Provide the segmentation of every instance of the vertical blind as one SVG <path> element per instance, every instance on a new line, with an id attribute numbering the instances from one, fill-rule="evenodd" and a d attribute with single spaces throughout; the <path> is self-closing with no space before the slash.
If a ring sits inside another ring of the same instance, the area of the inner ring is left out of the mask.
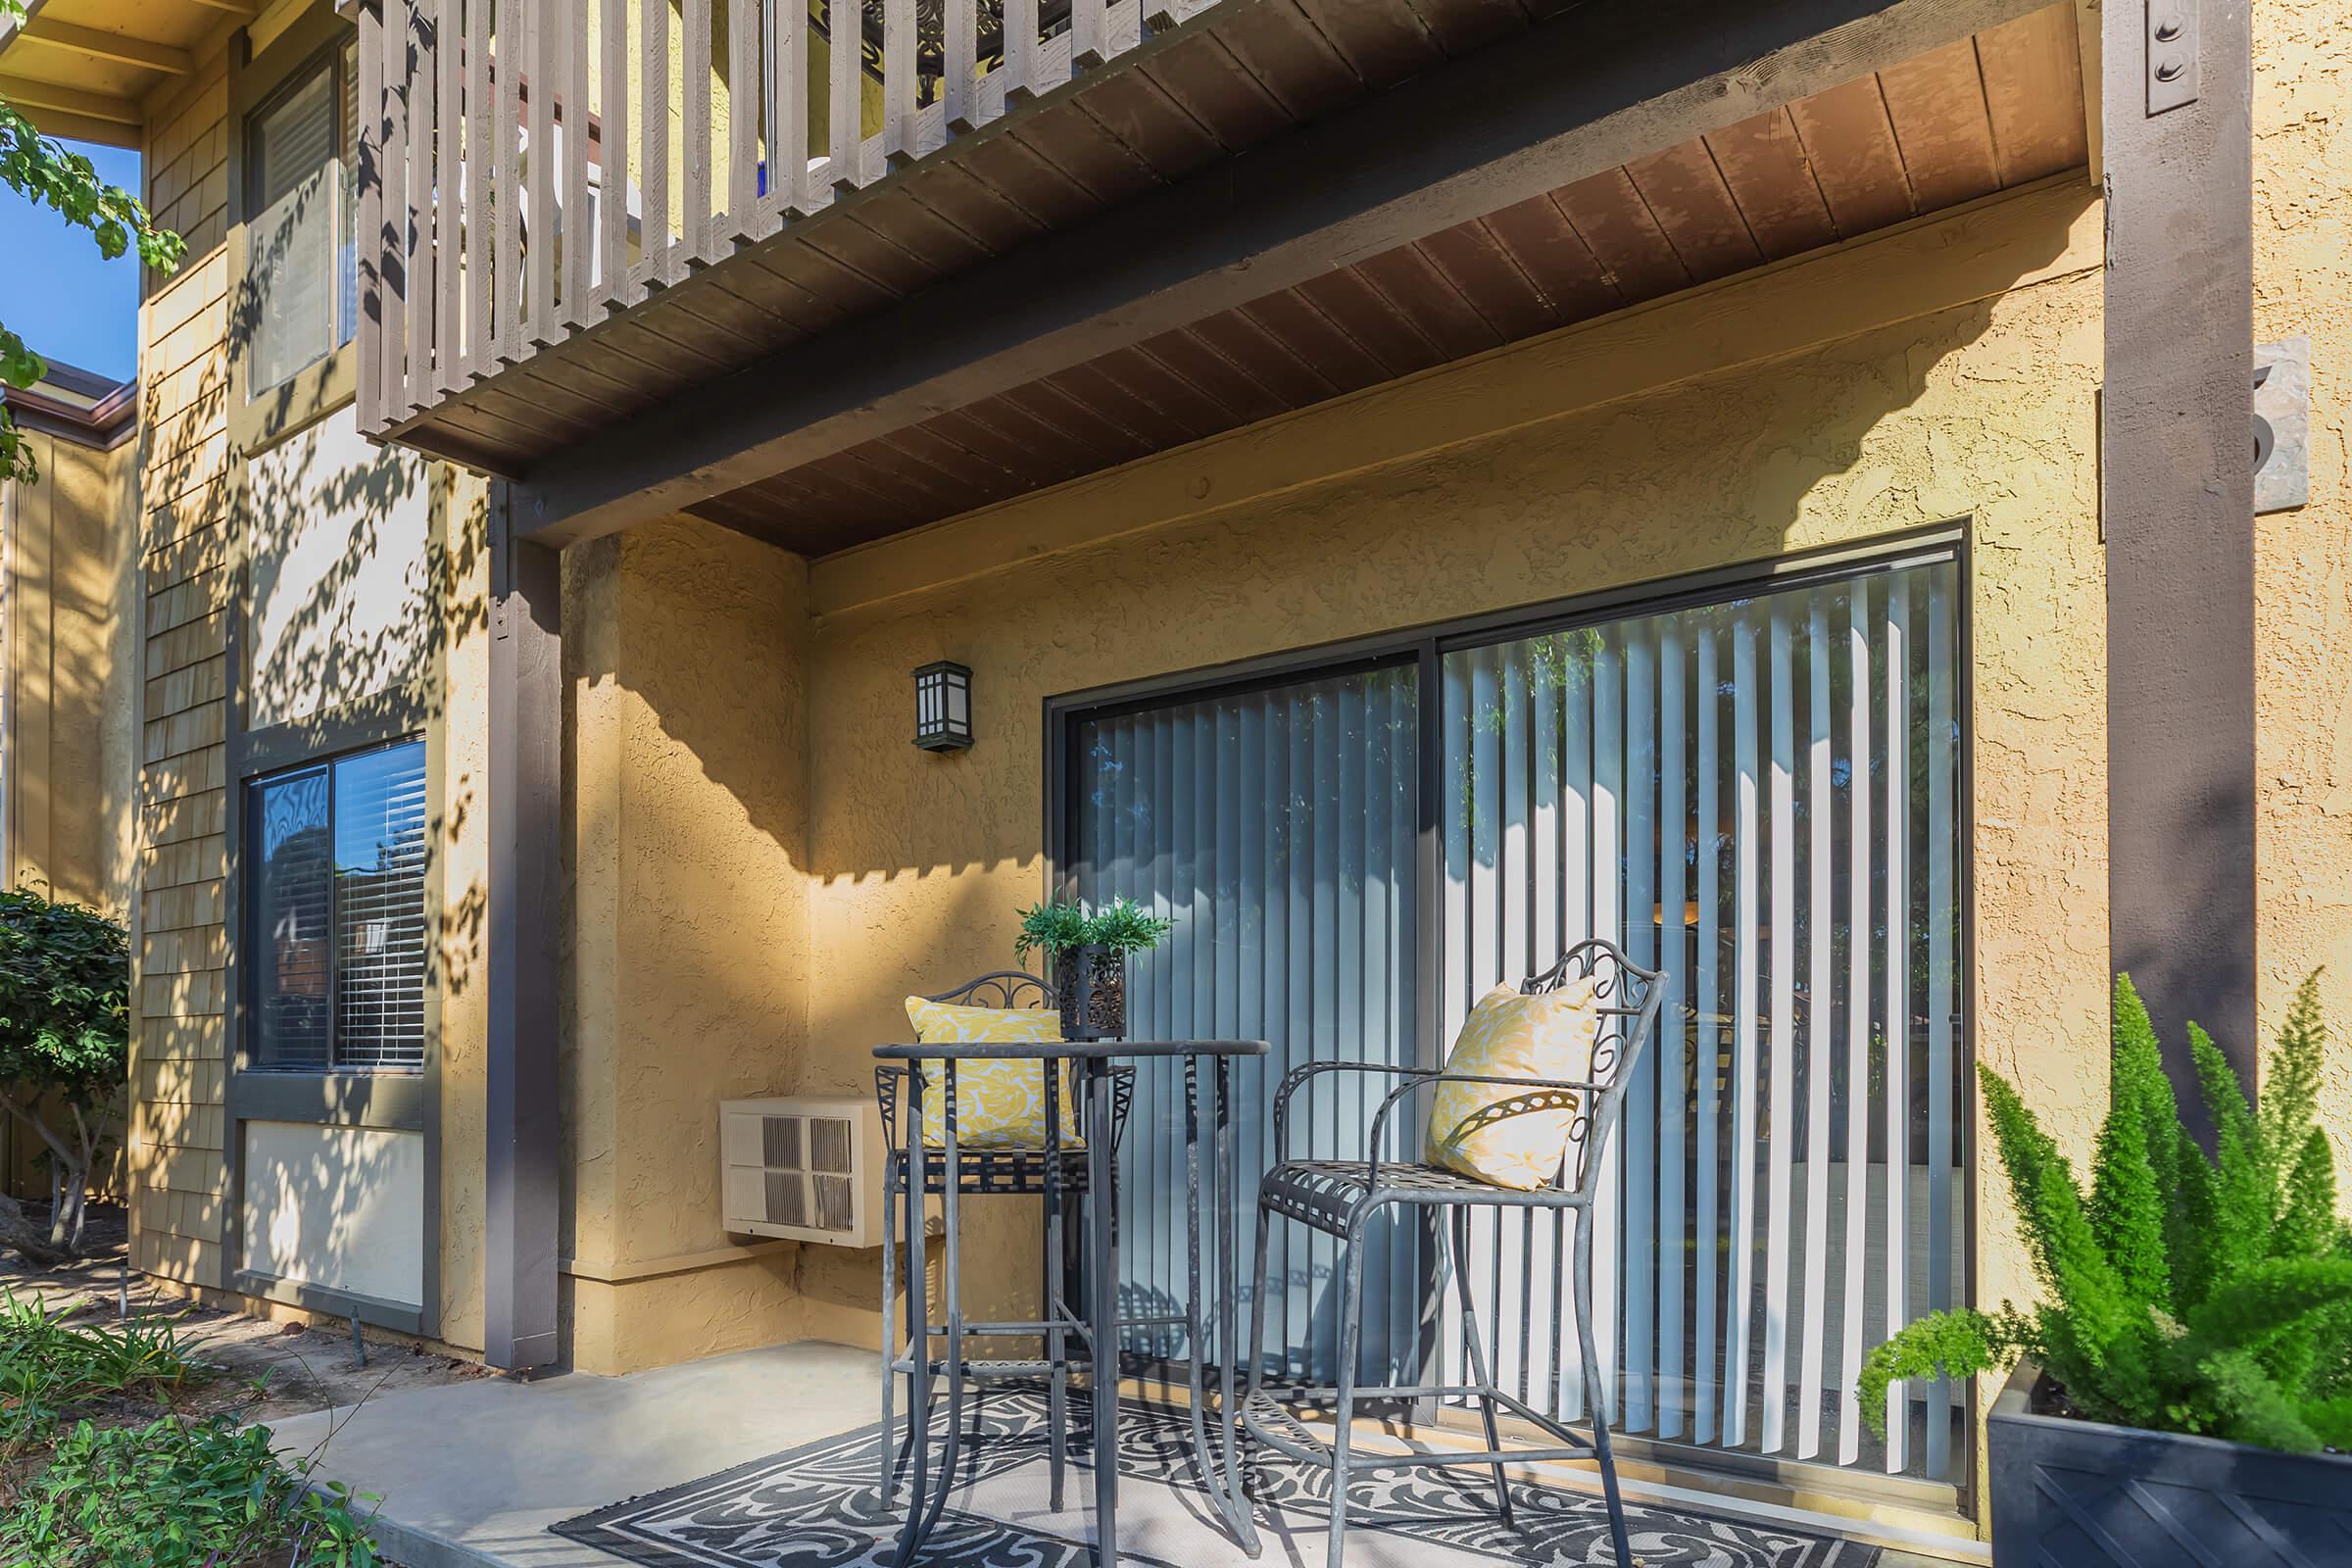
<path id="1" fill-rule="evenodd" d="M 1865 1350 L 1919 1312 L 1962 1301 L 1958 1152 L 1957 782 L 1953 563 L 1946 561 L 1446 655 L 1444 667 L 1444 1020 L 1448 1037 L 1484 989 L 1539 969 L 1583 936 L 1605 936 L 1667 976 L 1660 1033 L 1636 1070 L 1595 1215 L 1594 1334 L 1606 1386 L 1584 1389 L 1559 1263 L 1573 1233 L 1532 1216 L 1485 1214 L 1475 1232 L 1474 1284 L 1501 1341 L 1500 1365 L 1532 1401 L 1573 1419 L 1597 1400 L 1622 1430 L 1748 1452 L 1950 1478 L 1956 1414 L 1949 1385 L 1895 1392 L 1888 1442 L 1869 1436 L 1852 1393 Z M 1449 1316 L 1440 1342 L 1458 1363 L 1460 1326 Z"/>
<path id="2" fill-rule="evenodd" d="M 256 1066 L 292 1071 L 414 1070 L 424 1065 L 424 878 L 426 853 L 424 746 L 413 741 L 257 780 L 251 788 L 250 869 L 253 1055 Z"/>
<path id="3" fill-rule="evenodd" d="M 1443 654 L 1430 691 L 1402 666 L 1081 720 L 1071 734 L 1075 891 L 1093 901 L 1126 894 L 1179 922 L 1167 943 L 1133 965 L 1130 1029 L 1137 1036 L 1263 1035 L 1274 1054 L 1241 1078 L 1245 1199 L 1270 1157 L 1271 1094 L 1286 1069 L 1308 1059 L 1416 1060 L 1444 1047 L 1480 994 L 1544 968 L 1585 936 L 1604 936 L 1667 974 L 1662 1024 L 1633 1082 L 1594 1224 L 1594 1328 L 1605 1386 L 1584 1389 L 1566 1279 L 1573 1220 L 1489 1209 L 1474 1221 L 1471 1274 L 1501 1380 L 1534 1405 L 1576 1420 L 1597 1399 L 1621 1429 L 1682 1444 L 1948 1480 L 1965 1460 L 1964 1413 L 1945 1383 L 1892 1390 L 1888 1440 L 1870 1437 L 1852 1394 L 1862 1355 L 1897 1326 L 1965 1298 L 1960 1119 L 1967 1102 L 1959 997 L 1957 565 L 1944 553 L 1846 577 Z M 1146 1068 L 1124 1156 L 1122 1286 L 1130 1312 L 1166 1312 L 1185 1292 L 1180 1069 Z M 1463 1375 L 1453 1293 L 1434 1293 L 1436 1254 L 1408 1225 L 1369 1240 L 1365 1376 Z M 1336 1336 L 1337 1244 L 1277 1224 L 1268 1344 L 1299 1374 L 1327 1378 Z M 1300 1107 L 1292 1153 L 1361 1155 L 1374 1097 L 1341 1084 Z M 1426 734 L 1438 770 L 1439 888 L 1416 887 L 1417 755 Z M 1436 958 L 1441 1040 L 1419 1041 L 1415 974 L 1425 950 Z M 1397 1127 L 1387 1154 L 1416 1157 L 1421 1129 Z M 1251 1215 L 1236 1215 L 1247 1259 Z"/>
<path id="4" fill-rule="evenodd" d="M 1073 796 L 1078 893 L 1093 902 L 1127 896 L 1177 923 L 1162 946 L 1131 962 L 1128 1030 L 1139 1038 L 1264 1037 L 1271 1054 L 1236 1070 L 1242 1200 L 1235 1218 L 1247 1269 L 1257 1175 L 1272 1161 L 1273 1093 L 1288 1069 L 1310 1060 L 1412 1061 L 1415 1046 L 1414 914 L 1418 726 L 1416 671 L 1408 665 L 1177 704 L 1080 723 L 1074 738 Z M 1145 1316 L 1180 1310 L 1188 1288 L 1182 1066 L 1141 1063 L 1120 1186 L 1122 1312 Z M 1265 1346 L 1301 1375 L 1329 1376 L 1336 1340 L 1328 1298 L 1339 1251 L 1333 1240 L 1281 1226 L 1273 1238 Z M 1413 1354 L 1419 1271 L 1410 1231 L 1374 1237 L 1363 1357 L 1368 1372 L 1408 1365 Z M 1321 1083 L 1293 1102 L 1293 1152 L 1360 1152 L 1377 1094 L 1358 1081 Z M 1129 1349 L 1157 1356 L 1188 1352 L 1167 1331 L 1143 1331 Z"/>

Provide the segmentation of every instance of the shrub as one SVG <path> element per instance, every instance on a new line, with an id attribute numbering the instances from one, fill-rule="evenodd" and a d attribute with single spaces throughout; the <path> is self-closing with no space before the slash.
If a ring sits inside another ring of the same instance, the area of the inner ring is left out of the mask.
<path id="1" fill-rule="evenodd" d="M 0 1524 L 0 1558 L 16 1568 L 238 1568 L 290 1556 L 293 1563 L 323 1568 L 369 1568 L 376 1560 L 372 1544 L 341 1484 L 329 1484 L 322 1494 L 308 1486 L 309 1459 L 280 1464 L 266 1427 L 241 1427 L 224 1414 L 192 1421 L 170 1414 L 143 1427 L 102 1428 L 84 1420 L 60 1442 L 48 1467 Z"/>
<path id="2" fill-rule="evenodd" d="M 2022 1353 L 2034 1357 L 2082 1415 L 2132 1427 L 2214 1436 L 2288 1451 L 2352 1447 L 2352 1234 L 2336 1215 L 2332 1153 L 2316 1112 L 2326 1035 L 2315 975 L 2304 981 L 2278 1040 L 2259 1111 L 2250 1105 L 2227 1061 L 2202 1029 L 2189 1025 L 2191 1052 L 2217 1142 L 2210 1159 L 2182 1126 L 2150 1019 L 2126 975 L 2115 982 L 2111 1108 L 2098 1136 L 2088 1193 L 2018 1093 L 1988 1069 L 1979 1069 L 1987 1110 L 2044 1301 L 2030 1308 L 1931 1313 L 1877 1348 L 1866 1360 L 1858 1391 L 1865 1418 L 1884 1435 L 1886 1390 L 1893 1380 L 1992 1371 Z"/>
<path id="3" fill-rule="evenodd" d="M 92 909 L 20 888 L 0 894 L 0 1105 L 40 1138 L 55 1163 L 59 1202 L 53 1209 L 47 1249 L 16 1227 L 0 1226 L 0 1238 L 43 1262 L 78 1247 L 88 1180 L 105 1115 L 127 1076 L 127 938 L 122 927 Z"/>
<path id="4" fill-rule="evenodd" d="M 31 1446 L 52 1440 L 64 1419 L 77 1407 L 101 1396 L 138 1392 L 164 1396 L 209 1375 L 212 1369 L 183 1355 L 169 1319 L 141 1319 L 121 1327 L 74 1327 L 45 1311 L 40 1302 L 0 1289 L 0 1459 L 13 1457 Z"/>

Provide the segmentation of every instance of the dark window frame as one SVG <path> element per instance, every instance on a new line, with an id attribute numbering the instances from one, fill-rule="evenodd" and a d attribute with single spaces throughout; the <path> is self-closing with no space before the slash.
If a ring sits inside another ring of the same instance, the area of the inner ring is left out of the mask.
<path id="1" fill-rule="evenodd" d="M 343 991 L 343 883 L 337 856 L 341 794 L 337 776 L 341 763 L 413 747 L 416 749 L 420 773 L 429 773 L 428 741 L 418 730 L 384 741 L 327 754 L 242 779 L 244 826 L 250 844 L 257 837 L 263 792 L 272 785 L 317 773 L 327 780 L 328 906 L 326 915 L 327 1013 L 326 1059 L 318 1067 L 264 1060 L 249 1034 L 243 1070 L 256 1073 L 330 1078 L 341 1075 L 418 1076 L 425 1070 L 422 1044 L 416 1064 L 352 1063 L 344 1060 L 342 1031 Z M 258 955 L 265 939 L 258 880 L 266 869 L 259 857 L 248 857 L 239 869 L 246 885 L 242 890 L 247 952 Z M 261 1004 L 259 964 L 247 963 L 242 1003 L 247 1016 L 257 1021 L 250 1035 L 257 1035 Z M 420 931 L 427 930 L 425 891 L 420 878 L 416 907 Z M 430 989 L 420 961 L 416 1004 L 422 1011 Z M 420 823 L 420 838 L 429 837 Z"/>

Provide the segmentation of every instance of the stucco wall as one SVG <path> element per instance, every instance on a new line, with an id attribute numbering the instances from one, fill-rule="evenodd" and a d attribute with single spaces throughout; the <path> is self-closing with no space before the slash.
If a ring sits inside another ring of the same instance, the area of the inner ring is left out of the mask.
<path id="1" fill-rule="evenodd" d="M 2259 342 L 2307 333 L 2311 340 L 2310 504 L 2257 519 L 2257 775 L 2260 1005 L 2266 1029 L 2276 1026 L 2303 975 L 2324 965 L 2323 991 L 2336 1031 L 2325 1106 L 2340 1171 L 2352 1171 L 2352 47 L 2339 7 L 2313 0 L 2275 0 L 2256 11 L 2254 208 L 2255 333 Z"/>
<path id="2" fill-rule="evenodd" d="M 797 559 L 686 517 L 565 553 L 564 592 L 573 901 L 564 1054 L 567 1218 L 563 1241 L 571 1358 L 583 1370 L 620 1371 L 799 1337 L 791 1246 L 732 1247 L 720 1226 L 717 1102 L 789 1090 L 801 1072 L 808 983 L 805 907 L 807 569 Z"/>

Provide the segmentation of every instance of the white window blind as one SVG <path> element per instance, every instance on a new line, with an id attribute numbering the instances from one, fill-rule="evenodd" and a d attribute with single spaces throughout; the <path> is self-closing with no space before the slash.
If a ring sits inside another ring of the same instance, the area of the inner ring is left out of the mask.
<path id="1" fill-rule="evenodd" d="M 1668 975 L 1663 1029 L 1636 1074 L 1610 1156 L 1617 1174 L 1595 1217 L 1595 1335 L 1607 1387 L 1582 1389 L 1562 1266 L 1573 1233 L 1525 1215 L 1481 1216 L 1476 1288 L 1500 1343 L 1500 1368 L 1538 1402 L 1574 1418 L 1596 1396 L 1623 1429 L 1661 1439 L 1951 1480 L 1959 1412 L 1948 1385 L 1896 1391 L 1891 1438 L 1882 1446 L 1863 1429 L 1851 1391 L 1862 1355 L 1894 1326 L 1964 1298 L 1957 1116 L 1966 1102 L 1959 1036 L 1954 564 L 1936 560 L 1838 581 L 1450 654 L 1444 659 L 1444 1013 L 1448 1037 L 1483 990 L 1544 967 L 1583 935 L 1606 936 Z M 1460 1359 L 1460 1324 L 1448 1315 L 1440 1336 L 1451 1378 Z"/>
<path id="2" fill-rule="evenodd" d="M 252 1059 L 258 1067 L 294 1071 L 416 1070 L 424 1063 L 423 985 L 425 960 L 424 885 L 426 847 L 424 745 L 412 741 L 256 781 L 252 788 L 249 891 L 252 930 Z"/>
<path id="3" fill-rule="evenodd" d="M 356 322 L 356 246 L 354 239 L 356 161 L 349 157 L 356 127 L 356 100 L 347 51 L 323 57 L 248 121 L 249 199 L 245 315 L 250 320 L 248 390 L 255 395 L 283 383 L 350 339 Z"/>

